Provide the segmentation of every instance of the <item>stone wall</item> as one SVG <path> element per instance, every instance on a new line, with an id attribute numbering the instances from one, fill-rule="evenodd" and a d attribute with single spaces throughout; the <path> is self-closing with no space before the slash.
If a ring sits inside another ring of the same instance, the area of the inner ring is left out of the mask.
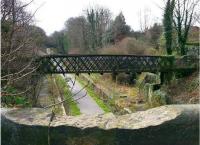
<path id="1" fill-rule="evenodd" d="M 116 116 L 111 113 L 91 116 L 90 115 L 70 116 L 56 116 L 52 123 L 49 131 L 50 143 L 52 145 L 199 145 L 199 105 L 170 105 L 155 108 L 135 113 L 120 116 Z M 1 121 L 2 145 L 48 145 L 48 125 L 51 112 L 50 110 L 44 110 L 37 108 L 32 108 L 30 109 L 16 109 L 12 110 L 6 109 L 1 109 Z"/>

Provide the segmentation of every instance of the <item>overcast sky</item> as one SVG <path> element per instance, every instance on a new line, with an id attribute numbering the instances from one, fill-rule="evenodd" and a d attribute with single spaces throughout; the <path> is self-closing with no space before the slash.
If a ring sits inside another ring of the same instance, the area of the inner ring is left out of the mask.
<path id="1" fill-rule="evenodd" d="M 150 20 L 151 18 L 151 23 L 154 22 L 161 22 L 162 16 L 162 12 L 161 8 L 158 8 L 164 3 L 160 2 L 163 0 L 35 0 L 29 8 L 33 12 L 36 8 L 40 7 L 35 16 L 36 24 L 38 26 L 44 29 L 47 34 L 48 35 L 54 32 L 54 31 L 58 31 L 64 28 L 64 23 L 68 18 L 73 17 L 79 16 L 83 14 L 83 10 L 90 6 L 99 5 L 99 6 L 103 6 L 107 8 L 109 8 L 112 13 L 113 17 L 114 17 L 121 11 L 122 11 L 125 17 L 127 24 L 131 26 L 133 30 L 138 30 L 140 29 L 139 20 L 139 10 L 143 11 L 145 9 L 150 9 L 151 11 Z"/>

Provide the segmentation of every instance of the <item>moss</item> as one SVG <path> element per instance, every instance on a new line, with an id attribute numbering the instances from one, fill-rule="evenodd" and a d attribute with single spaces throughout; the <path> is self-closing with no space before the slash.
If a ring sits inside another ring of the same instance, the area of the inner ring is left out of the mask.
<path id="1" fill-rule="evenodd" d="M 81 113 L 79 107 L 78 107 L 76 102 L 73 101 L 72 95 L 69 89 L 65 87 L 64 90 L 64 98 L 68 100 L 69 103 L 70 101 L 69 105 L 69 109 L 70 113 L 69 111 L 70 115 L 77 116 L 75 115 L 80 115 Z"/>

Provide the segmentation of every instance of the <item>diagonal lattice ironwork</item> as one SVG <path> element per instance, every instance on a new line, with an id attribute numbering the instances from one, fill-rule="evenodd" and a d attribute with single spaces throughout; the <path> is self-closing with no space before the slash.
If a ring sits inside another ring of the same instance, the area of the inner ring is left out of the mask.
<path id="1" fill-rule="evenodd" d="M 180 58 L 178 59 L 172 56 L 147 56 L 127 55 L 52 55 L 48 56 L 45 56 L 40 58 L 39 63 L 40 61 L 40 71 L 47 73 L 99 73 L 128 72 L 126 73 L 133 72 L 162 72 L 171 71 L 179 69 L 194 69 L 198 67 L 198 63 L 197 58 L 187 57 Z"/>

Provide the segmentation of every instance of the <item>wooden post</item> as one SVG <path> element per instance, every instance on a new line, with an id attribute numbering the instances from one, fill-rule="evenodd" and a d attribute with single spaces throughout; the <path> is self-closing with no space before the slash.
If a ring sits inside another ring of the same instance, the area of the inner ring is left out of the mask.
<path id="1" fill-rule="evenodd" d="M 112 73 L 112 80 L 115 81 L 117 76 L 117 73 L 113 72 L 115 73 Z"/>

